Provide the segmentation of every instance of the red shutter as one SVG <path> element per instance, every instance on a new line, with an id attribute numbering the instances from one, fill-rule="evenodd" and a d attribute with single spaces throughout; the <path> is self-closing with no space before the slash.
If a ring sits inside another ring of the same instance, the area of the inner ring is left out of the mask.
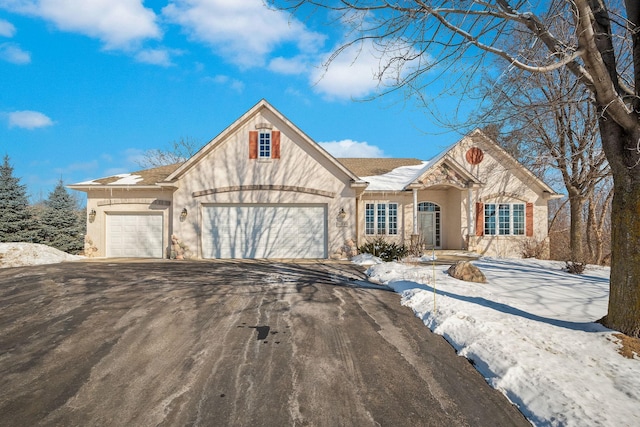
<path id="1" fill-rule="evenodd" d="M 531 237 L 533 236 L 534 232 L 533 210 L 533 203 L 526 203 L 526 236 Z"/>
<path id="2" fill-rule="evenodd" d="M 476 236 L 483 236 L 484 232 L 484 204 L 477 201 L 476 205 L 476 209 L 475 228 Z"/>
<path id="3" fill-rule="evenodd" d="M 257 159 L 258 155 L 258 132 L 256 131 L 250 131 L 249 134 L 249 159 Z"/>
<path id="4" fill-rule="evenodd" d="M 281 158 L 280 157 L 280 131 L 275 131 L 275 130 L 271 132 L 272 144 L 272 158 L 277 159 Z"/>

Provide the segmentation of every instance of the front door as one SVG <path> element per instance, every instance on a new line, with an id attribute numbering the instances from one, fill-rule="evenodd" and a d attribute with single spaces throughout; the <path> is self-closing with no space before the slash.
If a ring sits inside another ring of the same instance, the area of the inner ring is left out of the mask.
<path id="1" fill-rule="evenodd" d="M 435 235 L 436 229 L 435 225 L 436 213 L 434 212 L 418 212 L 418 217 L 419 233 L 423 242 L 427 248 L 433 248 L 436 242 Z"/>

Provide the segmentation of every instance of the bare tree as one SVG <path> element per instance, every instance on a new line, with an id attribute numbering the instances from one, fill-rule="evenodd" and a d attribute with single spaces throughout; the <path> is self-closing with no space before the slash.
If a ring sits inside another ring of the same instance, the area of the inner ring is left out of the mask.
<path id="1" fill-rule="evenodd" d="M 598 114 L 599 131 L 604 151 L 612 171 L 614 186 L 612 214 L 617 220 L 612 235 L 611 283 L 608 313 L 603 322 L 608 326 L 632 336 L 640 336 L 640 209 L 640 98 L 637 92 L 640 84 L 640 3 L 636 0 L 553 0 L 534 2 L 519 0 L 409 0 L 398 2 L 383 0 L 269 0 L 269 3 L 301 14 L 308 13 L 309 7 L 323 8 L 342 13 L 342 19 L 335 21 L 350 26 L 352 37 L 336 53 L 352 45 L 371 42 L 380 50 L 381 65 L 379 79 L 393 87 L 408 87 L 420 95 L 428 71 L 474 56 L 474 65 L 469 65 L 467 73 L 481 68 L 489 56 L 506 60 L 510 65 L 531 73 L 544 73 L 566 67 L 588 91 Z M 535 38 L 537 46 L 544 47 L 549 53 L 542 60 L 525 56 L 529 49 L 510 42 L 524 31 Z M 572 31 L 556 34 L 552 30 L 559 22 Z M 628 61 L 615 52 L 630 52 L 632 60 Z M 548 11 L 543 18 L 537 13 L 544 9 Z M 618 44 L 626 45 L 625 49 L 615 49 Z M 389 73 L 395 78 L 390 84 Z"/>
<path id="2" fill-rule="evenodd" d="M 190 138 L 183 138 L 179 140 L 171 142 L 169 148 L 165 149 L 154 149 L 148 150 L 144 153 L 142 158 L 136 162 L 140 167 L 147 168 L 151 168 L 179 163 L 183 162 L 192 156 L 201 148 L 201 144 Z"/>
<path id="3" fill-rule="evenodd" d="M 498 79 L 483 79 L 483 96 L 491 101 L 480 112 L 476 120 L 492 121 L 502 124 L 508 133 L 507 148 L 520 160 L 540 175 L 559 174 L 562 183 L 568 194 L 570 209 L 570 260 L 576 262 L 590 261 L 584 251 L 585 219 L 585 206 L 600 182 L 609 178 L 610 172 L 600 141 L 598 129 L 598 114 L 590 101 L 586 90 L 566 67 L 546 73 L 531 74 L 524 72 L 504 70 Z M 497 140 L 501 142 L 505 140 L 498 135 Z M 586 239 L 591 244 L 598 240 L 594 240 Z"/>
<path id="4" fill-rule="evenodd" d="M 606 264 L 610 256 L 611 244 L 611 217 L 610 212 L 613 195 L 613 186 L 607 181 L 601 186 L 594 188 L 590 193 L 588 197 L 587 231 L 586 236 L 586 240 L 590 261 L 597 264 Z M 608 247 L 608 253 L 604 252 Z"/>

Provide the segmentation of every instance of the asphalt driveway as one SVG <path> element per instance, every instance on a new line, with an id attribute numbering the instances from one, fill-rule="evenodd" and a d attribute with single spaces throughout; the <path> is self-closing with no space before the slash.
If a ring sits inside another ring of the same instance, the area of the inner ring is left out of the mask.
<path id="1" fill-rule="evenodd" d="M 0 270 L 0 425 L 9 426 L 395 426 L 530 426 L 523 416 L 440 337 L 431 333 L 408 308 L 402 307 L 398 295 L 384 290 L 359 288 L 356 280 L 364 277 L 359 268 L 347 263 L 316 262 L 282 263 L 218 261 L 214 262 L 100 262 L 80 262 Z"/>

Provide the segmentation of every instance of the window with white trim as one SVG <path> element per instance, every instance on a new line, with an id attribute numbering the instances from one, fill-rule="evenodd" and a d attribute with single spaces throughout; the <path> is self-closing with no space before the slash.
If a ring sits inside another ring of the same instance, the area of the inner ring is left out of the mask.
<path id="1" fill-rule="evenodd" d="M 521 203 L 504 203 L 494 204 L 488 203 L 484 205 L 484 235 L 525 235 L 525 205 Z"/>
<path id="2" fill-rule="evenodd" d="M 258 158 L 271 158 L 271 131 L 260 131 L 258 137 Z"/>
<path id="3" fill-rule="evenodd" d="M 398 235 L 398 203 L 365 203 L 365 235 Z"/>

